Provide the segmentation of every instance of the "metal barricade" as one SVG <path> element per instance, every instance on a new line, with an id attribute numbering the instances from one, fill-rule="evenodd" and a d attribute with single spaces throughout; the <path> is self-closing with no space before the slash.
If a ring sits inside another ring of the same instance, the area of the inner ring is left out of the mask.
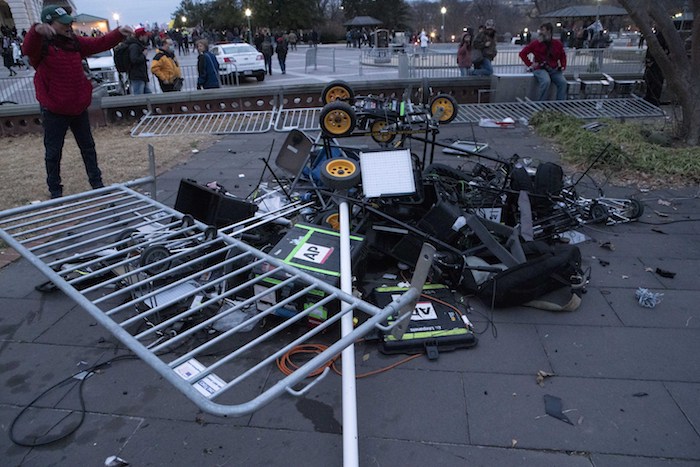
<path id="1" fill-rule="evenodd" d="M 329 368 L 302 389 L 295 389 L 309 374 L 324 365 L 359 338 L 378 329 L 396 333 L 412 311 L 426 277 L 419 278 L 411 289 L 382 310 L 252 247 L 235 238 L 253 225 L 235 225 L 216 231 L 121 184 L 0 213 L 0 237 L 25 258 L 133 352 L 204 411 L 218 415 L 242 415 L 255 411 L 284 393 L 302 395 L 329 373 Z M 340 337 L 325 332 L 324 340 L 332 340 L 327 349 L 287 376 L 271 370 L 280 356 L 320 335 L 351 312 L 360 318 L 360 324 L 348 335 Z M 295 325 L 319 310 L 333 310 L 326 321 L 311 329 Z M 272 316 L 302 299 L 307 305 L 289 318 Z M 401 315 L 390 328 L 384 324 L 390 315 Z M 289 207 L 285 213 L 268 213 L 271 219 L 291 212 Z M 270 219 L 255 219 L 249 222 L 260 225 Z M 418 262 L 431 262 L 426 253 Z"/>

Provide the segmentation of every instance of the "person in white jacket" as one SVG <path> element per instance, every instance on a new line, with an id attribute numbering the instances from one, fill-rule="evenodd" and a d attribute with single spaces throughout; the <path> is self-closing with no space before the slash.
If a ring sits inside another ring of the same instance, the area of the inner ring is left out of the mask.
<path id="1" fill-rule="evenodd" d="M 429 38 L 426 33 L 425 30 L 422 30 L 419 38 L 420 42 L 420 45 L 423 56 L 427 55 L 427 51 L 429 43 Z"/>

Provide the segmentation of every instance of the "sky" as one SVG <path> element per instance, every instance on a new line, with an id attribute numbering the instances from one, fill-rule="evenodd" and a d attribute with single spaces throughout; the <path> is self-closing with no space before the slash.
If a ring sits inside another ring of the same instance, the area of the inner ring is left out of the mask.
<path id="1" fill-rule="evenodd" d="M 116 26 L 113 17 L 114 12 L 120 15 L 119 24 L 137 25 L 141 23 L 158 24 L 167 23 L 171 20 L 171 15 L 179 6 L 182 0 L 114 0 L 110 1 L 100 0 L 73 0 L 79 13 L 89 14 L 108 19 L 112 28 Z"/>

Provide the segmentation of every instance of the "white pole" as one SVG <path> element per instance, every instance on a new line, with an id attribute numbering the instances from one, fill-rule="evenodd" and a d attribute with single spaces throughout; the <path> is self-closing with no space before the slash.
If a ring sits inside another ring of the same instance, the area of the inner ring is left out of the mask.
<path id="1" fill-rule="evenodd" d="M 354 344 L 343 349 L 341 358 L 342 364 L 342 419 L 343 441 L 343 467 L 359 467 L 358 431 L 356 391 Z M 340 201 L 339 206 L 340 228 L 340 257 L 341 291 L 352 294 L 352 273 L 351 266 L 349 210 L 347 201 Z M 343 337 L 353 332 L 353 314 L 350 310 L 341 317 L 341 333 Z M 349 309 L 349 304 L 343 302 L 341 312 Z"/>

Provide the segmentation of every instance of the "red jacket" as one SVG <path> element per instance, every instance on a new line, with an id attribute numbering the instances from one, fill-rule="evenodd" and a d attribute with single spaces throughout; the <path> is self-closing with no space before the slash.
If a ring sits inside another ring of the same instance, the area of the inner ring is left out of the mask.
<path id="1" fill-rule="evenodd" d="M 566 68 L 567 60 L 566 54 L 562 42 L 558 40 L 554 39 L 549 42 L 549 48 L 547 43 L 536 40 L 525 46 L 518 54 L 527 67 L 533 66 L 534 62 L 534 69 L 541 69 L 545 63 L 550 67 L 555 69 L 561 66 L 562 70 Z M 534 59 L 532 62 L 528 56 L 533 53 Z M 548 55 L 548 48 L 550 49 Z"/>
<path id="2" fill-rule="evenodd" d="M 78 50 L 72 50 L 48 43 L 44 46 L 44 37 L 37 33 L 33 25 L 26 35 L 22 48 L 24 54 L 28 56 L 31 64 L 36 70 L 34 78 L 36 97 L 41 106 L 54 113 L 73 116 L 80 114 L 89 107 L 92 97 L 92 85 L 85 75 L 82 64 L 82 58 L 110 49 L 123 40 L 123 36 L 119 30 L 114 30 L 101 37 L 89 37 L 75 36 L 79 45 Z M 72 43 L 63 37 L 56 36 L 55 43 Z"/>

